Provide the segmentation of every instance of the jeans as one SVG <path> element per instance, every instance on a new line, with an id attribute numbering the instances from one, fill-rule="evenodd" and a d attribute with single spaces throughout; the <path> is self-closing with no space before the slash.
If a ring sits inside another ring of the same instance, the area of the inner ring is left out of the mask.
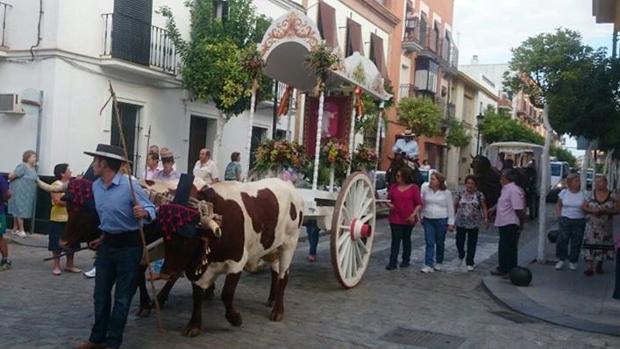
<path id="1" fill-rule="evenodd" d="M 435 252 L 436 254 L 436 262 L 439 264 L 443 263 L 445 246 L 445 239 L 447 227 L 447 218 L 432 219 L 428 218 L 423 218 L 423 223 L 425 238 L 425 265 L 430 267 L 434 266 Z"/>
<path id="2" fill-rule="evenodd" d="M 306 225 L 306 232 L 308 236 L 309 250 L 309 255 L 316 256 L 317 252 L 317 247 L 319 239 L 320 228 L 318 226 L 316 220 L 311 220 L 313 221 L 309 221 Z"/>
<path id="3" fill-rule="evenodd" d="M 458 252 L 459 259 L 462 259 L 466 257 L 466 266 L 473 266 L 477 243 L 478 239 L 479 229 L 477 228 L 467 229 L 469 228 L 456 227 L 456 244 Z M 465 251 L 465 242 L 467 239 L 467 251 Z"/>
<path id="4" fill-rule="evenodd" d="M 559 227 L 560 229 L 556 243 L 556 257 L 561 261 L 568 259 L 572 263 L 576 263 L 578 260 L 584 235 L 585 226 L 586 222 L 585 219 L 572 219 L 565 217 L 561 217 L 559 221 Z M 569 250 L 569 244 L 570 246 L 570 253 Z"/>
<path id="5" fill-rule="evenodd" d="M 94 343 L 105 343 L 107 347 L 120 348 L 122 341 L 123 333 L 132 299 L 136 291 L 139 267 L 142 256 L 142 247 L 113 247 L 104 241 L 98 249 L 95 263 L 97 270 L 95 280 L 94 298 L 95 312 L 95 322 L 92 328 L 89 340 Z M 112 304 L 111 291 L 115 284 L 114 303 L 112 312 L 110 312 Z"/>
<path id="6" fill-rule="evenodd" d="M 512 269 L 518 265 L 518 243 L 520 234 L 518 225 L 512 225 L 498 227 L 500 237 L 498 251 L 498 259 L 499 265 L 497 270 L 503 273 L 509 273 Z"/>
<path id="7" fill-rule="evenodd" d="M 410 261 L 411 251 L 411 233 L 414 225 L 390 224 L 390 225 L 392 238 L 391 243 L 391 249 L 389 265 L 395 267 L 397 264 L 398 255 L 400 251 L 400 245 L 402 240 L 403 247 L 402 260 L 403 265 L 408 265 Z"/>

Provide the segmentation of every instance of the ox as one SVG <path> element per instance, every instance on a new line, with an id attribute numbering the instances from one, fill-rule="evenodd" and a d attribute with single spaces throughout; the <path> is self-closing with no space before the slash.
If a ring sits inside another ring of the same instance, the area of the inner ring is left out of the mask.
<path id="1" fill-rule="evenodd" d="M 273 321 L 280 321 L 284 315 L 283 296 L 288 279 L 289 269 L 297 244 L 300 228 L 303 221 L 303 200 L 291 183 L 273 178 L 249 183 L 220 182 L 202 191 L 203 199 L 212 204 L 213 212 L 221 218 L 220 230 L 217 235 L 211 230 L 205 227 L 197 229 L 193 235 L 175 233 L 165 237 L 165 260 L 160 277 L 177 277 L 183 272 L 192 283 L 193 299 L 192 317 L 182 333 L 187 336 L 195 336 L 200 333 L 202 320 L 201 310 L 202 300 L 202 290 L 210 287 L 219 275 L 227 273 L 221 295 L 226 311 L 225 316 L 231 325 L 240 326 L 242 322 L 241 315 L 233 306 L 233 297 L 243 268 L 254 269 L 261 260 L 271 264 L 272 281 L 267 306 L 273 306 L 269 319 Z"/>

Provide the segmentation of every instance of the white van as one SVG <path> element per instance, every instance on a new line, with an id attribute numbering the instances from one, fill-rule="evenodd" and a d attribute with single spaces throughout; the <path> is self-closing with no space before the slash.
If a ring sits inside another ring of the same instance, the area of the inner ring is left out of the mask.
<path id="1" fill-rule="evenodd" d="M 550 190 L 557 189 L 562 189 L 565 185 L 564 180 L 568 175 L 570 171 L 570 167 L 567 162 L 559 161 L 551 161 L 550 164 Z"/>

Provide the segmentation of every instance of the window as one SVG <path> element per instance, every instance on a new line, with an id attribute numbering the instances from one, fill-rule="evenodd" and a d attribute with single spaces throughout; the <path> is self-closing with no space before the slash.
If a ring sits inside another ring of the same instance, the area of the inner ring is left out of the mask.
<path id="1" fill-rule="evenodd" d="M 427 15 L 423 12 L 421 12 L 420 22 L 419 37 L 419 42 L 422 46 L 426 46 L 427 37 L 428 33 L 427 22 Z"/>
<path id="2" fill-rule="evenodd" d="M 436 20 L 434 23 L 434 32 L 433 30 L 434 35 L 432 45 L 433 51 L 437 52 L 440 46 L 440 39 L 439 28 L 439 24 Z"/>

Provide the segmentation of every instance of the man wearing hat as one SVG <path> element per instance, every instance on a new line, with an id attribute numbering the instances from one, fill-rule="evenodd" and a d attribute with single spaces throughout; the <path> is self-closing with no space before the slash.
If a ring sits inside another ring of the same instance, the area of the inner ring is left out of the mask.
<path id="1" fill-rule="evenodd" d="M 173 153 L 166 148 L 162 148 L 160 154 L 161 160 L 163 164 L 163 169 L 153 176 L 152 180 L 157 181 L 171 181 L 178 182 L 179 178 L 180 178 L 180 174 L 174 167 L 175 162 Z"/>
<path id="2" fill-rule="evenodd" d="M 393 150 L 394 153 L 405 153 L 406 157 L 410 160 L 415 160 L 418 156 L 418 147 L 417 142 L 414 135 L 410 130 L 406 130 L 404 134 L 394 143 Z"/>
<path id="3" fill-rule="evenodd" d="M 120 348 L 122 341 L 123 333 L 132 299 L 137 287 L 138 267 L 143 254 L 139 230 L 141 224 L 151 222 L 156 216 L 155 208 L 137 182 L 119 171 L 124 163 L 128 163 L 120 147 L 98 144 L 96 152 L 84 152 L 94 157 L 93 168 L 94 175 L 98 177 L 92 186 L 96 209 L 100 219 L 101 237 L 89 244 L 92 248 L 97 249 L 95 287 L 94 292 L 95 322 L 92 328 L 89 340 L 78 345 L 76 349 L 111 348 Z M 134 204 L 129 180 L 133 180 L 136 203 Z M 114 303 L 112 308 L 111 289 L 115 284 Z"/>

